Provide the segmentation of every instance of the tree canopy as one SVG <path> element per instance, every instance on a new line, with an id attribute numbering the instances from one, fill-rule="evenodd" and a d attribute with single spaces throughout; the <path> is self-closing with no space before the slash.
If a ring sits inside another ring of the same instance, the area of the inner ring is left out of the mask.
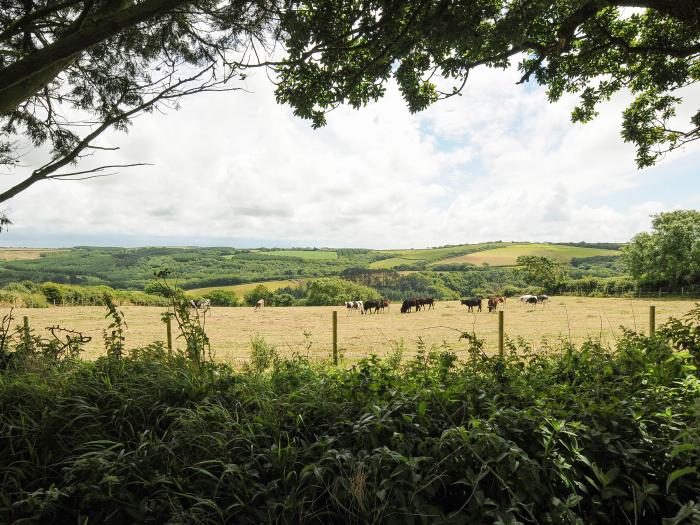
<path id="1" fill-rule="evenodd" d="M 479 66 L 506 69 L 515 61 L 522 73 L 521 83 L 532 80 L 546 87 L 550 101 L 556 101 L 566 93 L 578 93 L 581 98 L 571 117 L 575 122 L 587 122 L 595 117 L 598 104 L 624 88 L 636 96 L 624 113 L 622 138 L 637 145 L 637 163 L 641 167 L 652 165 L 662 153 L 700 137 L 700 108 L 695 108 L 687 130 L 670 127 L 682 98 L 677 90 L 700 80 L 700 2 L 689 0 L 493 0 L 348 3 L 344 0 L 331 1 L 288 11 L 284 20 L 285 41 L 291 60 L 282 67 L 282 82 L 277 91 L 280 100 L 290 103 L 300 116 L 312 119 L 316 126 L 325 123 L 325 111 L 344 101 L 358 107 L 382 95 L 389 79 L 395 78 L 410 110 L 418 112 L 439 99 L 460 93 L 473 69 Z M 450 88 L 440 88 L 436 77 L 454 81 Z"/>
<path id="2" fill-rule="evenodd" d="M 568 264 L 562 264 L 548 257 L 531 255 L 533 256 L 521 256 L 517 257 L 516 262 L 518 266 L 518 270 L 529 284 L 536 285 L 548 290 L 552 288 L 565 277 L 568 271 Z"/>
<path id="3" fill-rule="evenodd" d="M 176 105 L 182 96 L 205 91 L 236 88 L 250 67 L 271 67 L 278 100 L 291 106 L 299 117 L 310 119 L 315 127 L 325 124 L 327 112 L 344 102 L 358 108 L 382 96 L 390 80 L 395 79 L 410 111 L 419 111 L 440 99 L 460 94 L 474 68 L 481 66 L 506 69 L 516 62 L 522 73 L 521 82 L 534 81 L 546 87 L 550 100 L 556 101 L 566 93 L 578 93 L 581 99 L 571 118 L 584 123 L 595 117 L 598 104 L 625 88 L 635 97 L 624 113 L 622 138 L 636 145 L 638 166 L 650 166 L 664 153 L 700 137 L 700 112 L 692 108 L 692 119 L 681 129 L 674 118 L 683 98 L 680 89 L 697 82 L 700 75 L 700 6 L 696 0 L 368 0 L 93 0 L 0 0 L 0 164 L 15 165 L 28 141 L 34 147 L 50 144 L 50 157 L 25 180 L 0 194 L 1 203 L 40 180 L 97 176 L 113 166 L 65 172 L 85 155 L 111 147 L 94 144 L 100 133 L 111 127 L 124 130 L 135 115 L 166 105 Z"/>
<path id="4" fill-rule="evenodd" d="M 676 287 L 700 284 L 700 210 L 676 210 L 675 211 L 654 215 L 652 221 L 652 232 L 643 232 L 635 235 L 629 244 L 623 248 L 623 260 L 633 278 L 643 284 L 663 285 Z"/>

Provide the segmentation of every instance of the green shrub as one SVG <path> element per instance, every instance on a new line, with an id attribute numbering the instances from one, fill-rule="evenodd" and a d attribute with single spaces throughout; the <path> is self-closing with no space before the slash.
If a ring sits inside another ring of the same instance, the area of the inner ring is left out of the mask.
<path id="1" fill-rule="evenodd" d="M 275 346 L 270 344 L 260 335 L 257 335 L 251 338 L 251 347 L 250 360 L 247 367 L 254 372 L 260 373 L 275 365 L 279 359 L 279 355 Z"/>
<path id="2" fill-rule="evenodd" d="M 274 306 L 280 306 L 284 307 L 296 305 L 296 301 L 295 297 L 288 293 L 281 292 L 280 293 L 278 289 L 271 297 L 271 304 Z"/>
<path id="3" fill-rule="evenodd" d="M 227 290 L 220 289 L 216 289 L 209 292 L 202 297 L 209 300 L 212 306 L 217 306 L 232 307 L 240 305 L 238 298 L 235 293 Z"/>
<path id="4" fill-rule="evenodd" d="M 376 299 L 381 299 L 380 294 L 374 289 L 340 278 L 323 278 L 310 281 L 307 286 L 307 296 L 305 301 L 307 305 L 311 306 L 332 305 L 338 305 L 342 304 L 346 301 Z"/>
<path id="5" fill-rule="evenodd" d="M 272 293 L 265 285 L 259 284 L 251 291 L 244 295 L 244 299 L 247 305 L 254 306 L 262 298 L 267 304 L 270 300 Z"/>
<path id="6" fill-rule="evenodd" d="M 53 283 L 43 283 L 40 287 L 41 292 L 44 296 L 48 302 L 55 304 L 60 304 L 63 299 L 62 287 L 60 285 Z"/>

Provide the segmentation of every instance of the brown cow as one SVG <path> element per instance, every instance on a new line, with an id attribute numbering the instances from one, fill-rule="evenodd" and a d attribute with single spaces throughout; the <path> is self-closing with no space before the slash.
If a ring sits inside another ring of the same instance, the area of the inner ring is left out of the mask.
<path id="1" fill-rule="evenodd" d="M 487 302 L 488 310 L 489 312 L 493 312 L 497 310 L 497 307 L 499 303 L 499 298 L 497 297 L 492 297 L 488 299 L 488 304 Z"/>

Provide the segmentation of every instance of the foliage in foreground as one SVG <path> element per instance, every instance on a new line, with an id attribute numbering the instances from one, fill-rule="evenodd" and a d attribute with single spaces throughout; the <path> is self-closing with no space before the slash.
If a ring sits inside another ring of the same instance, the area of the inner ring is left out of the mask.
<path id="1" fill-rule="evenodd" d="M 699 307 L 683 320 L 672 321 L 650 338 L 627 331 L 612 351 L 590 341 L 578 348 L 563 344 L 535 356 L 523 342 L 510 342 L 506 359 L 485 356 L 480 341 L 466 333 L 466 359 L 461 360 L 448 348 L 427 352 L 419 341 L 417 356 L 404 361 L 399 351 L 384 359 L 371 357 L 345 369 L 297 357 L 282 360 L 271 346 L 257 342 L 254 358 L 245 370 L 168 355 L 161 343 L 88 363 L 72 357 L 58 359 L 26 351 L 19 342 L 0 377 L 0 522 L 37 523 L 583 523 L 700 523 L 700 380 L 700 311 Z"/>

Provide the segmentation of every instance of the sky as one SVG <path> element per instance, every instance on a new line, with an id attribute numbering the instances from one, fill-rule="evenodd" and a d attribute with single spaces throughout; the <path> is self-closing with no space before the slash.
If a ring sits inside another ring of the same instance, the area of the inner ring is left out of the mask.
<path id="1" fill-rule="evenodd" d="M 244 91 L 195 95 L 182 101 L 182 109 L 138 117 L 128 134 L 114 132 L 103 136 L 97 144 L 121 147 L 117 152 L 102 152 L 80 168 L 99 161 L 106 164 L 143 162 L 151 165 L 122 170 L 110 177 L 79 182 L 51 181 L 39 183 L 5 204 L 3 210 L 15 224 L 0 234 L 0 246 L 152 246 L 157 245 L 408 248 L 491 241 L 623 242 L 650 227 L 650 214 L 674 209 L 700 207 L 700 143 L 669 154 L 653 168 L 637 170 L 633 147 L 620 139 L 621 112 L 630 99 L 623 93 L 600 107 L 600 116 L 586 126 L 569 122 L 574 96 L 549 104 L 544 89 L 535 85 L 517 86 L 518 72 L 482 68 L 473 72 L 462 96 L 440 101 L 419 114 L 410 114 L 393 84 L 383 99 L 359 111 L 344 106 L 328 114 L 328 125 L 317 130 L 274 101 L 273 86 L 263 73 L 247 78 Z M 45 159 L 41 151 L 28 151 L 21 172 L 0 175 L 0 187 L 6 188 Z M 698 87 L 685 93 L 689 108 L 700 107 Z"/>

